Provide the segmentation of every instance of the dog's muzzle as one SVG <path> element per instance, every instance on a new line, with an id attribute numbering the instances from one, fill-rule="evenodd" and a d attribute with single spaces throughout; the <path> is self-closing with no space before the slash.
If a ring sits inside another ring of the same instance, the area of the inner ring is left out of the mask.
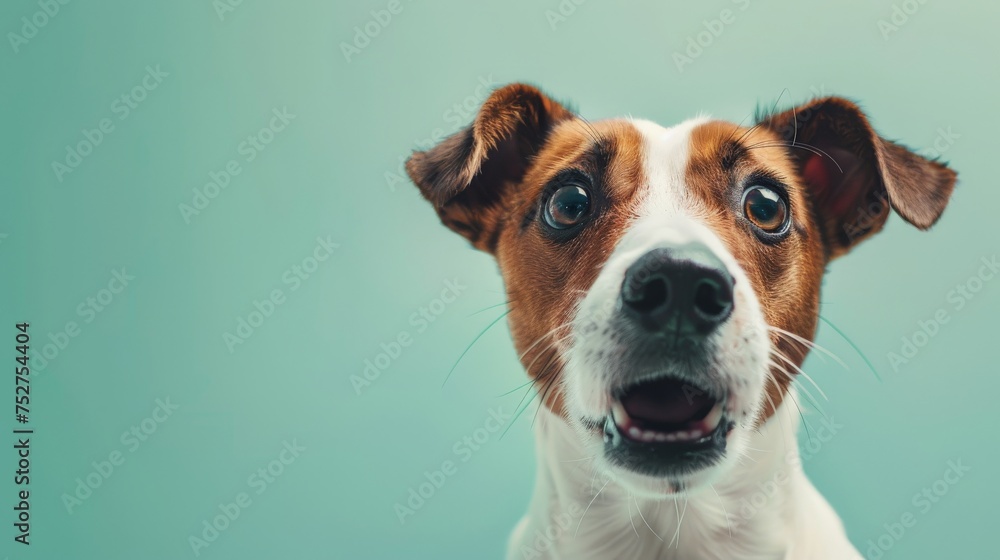
<path id="1" fill-rule="evenodd" d="M 612 394 L 612 408 L 603 425 L 606 452 L 609 459 L 630 470 L 653 476 L 678 476 L 710 466 L 724 453 L 726 435 L 734 425 L 724 415 L 726 394 L 708 375 L 703 367 L 691 366 L 707 361 L 711 346 L 708 342 L 713 334 L 732 314 L 734 307 L 734 281 L 724 265 L 713 253 L 698 244 L 677 248 L 658 248 L 645 253 L 626 270 L 620 293 L 620 319 L 652 359 L 625 376 L 633 378 Z"/>

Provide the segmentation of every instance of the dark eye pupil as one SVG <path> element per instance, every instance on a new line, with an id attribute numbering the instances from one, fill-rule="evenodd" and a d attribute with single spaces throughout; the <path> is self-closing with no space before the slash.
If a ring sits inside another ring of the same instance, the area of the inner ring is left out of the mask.
<path id="1" fill-rule="evenodd" d="M 786 203 L 775 190 L 765 187 L 755 187 L 746 194 L 744 205 L 744 211 L 747 218 L 760 228 L 769 231 L 780 229 L 785 222 L 787 211 Z"/>
<path id="2" fill-rule="evenodd" d="M 757 219 L 763 222 L 770 222 L 778 212 L 778 206 L 776 202 L 769 199 L 762 199 L 753 202 L 751 208 L 752 211 Z"/>
<path id="3" fill-rule="evenodd" d="M 545 218 L 548 224 L 552 227 L 559 229 L 567 228 L 579 223 L 588 212 L 590 204 L 589 195 L 586 190 L 578 186 L 568 186 L 558 189 L 551 197 L 547 205 Z"/>

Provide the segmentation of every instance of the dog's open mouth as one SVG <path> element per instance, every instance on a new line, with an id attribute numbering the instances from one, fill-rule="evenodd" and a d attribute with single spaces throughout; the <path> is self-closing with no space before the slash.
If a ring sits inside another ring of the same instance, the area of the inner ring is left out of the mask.
<path id="1" fill-rule="evenodd" d="M 713 392 L 673 377 L 664 377 L 635 384 L 613 395 L 611 410 L 603 423 L 605 456 L 613 464 L 638 473 L 659 477 L 677 478 L 713 465 L 725 454 L 727 435 L 735 425 L 725 415 L 725 398 Z"/>
<path id="2" fill-rule="evenodd" d="M 636 442 L 653 443 L 675 443 L 695 442 L 713 435 L 723 419 L 723 404 L 704 390 L 674 378 L 664 378 L 638 384 L 628 388 L 612 404 L 611 419 L 622 436 Z"/>

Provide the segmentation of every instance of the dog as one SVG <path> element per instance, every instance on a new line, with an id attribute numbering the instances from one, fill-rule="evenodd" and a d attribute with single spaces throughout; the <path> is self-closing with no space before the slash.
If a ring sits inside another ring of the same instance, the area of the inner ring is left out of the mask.
<path id="1" fill-rule="evenodd" d="M 931 227 L 942 214 L 956 183 L 956 172 L 878 135 L 856 103 L 840 97 L 819 98 L 787 111 L 759 111 L 751 127 L 699 117 L 668 128 L 635 118 L 588 122 L 532 85 L 512 84 L 494 90 L 470 125 L 407 160 L 406 171 L 445 225 L 496 258 L 509 299 L 507 320 L 520 359 L 541 400 L 535 424 L 537 476 L 530 508 L 509 537 L 508 559 L 746 559 L 861 559 L 836 513 L 804 475 L 795 438 L 799 388 L 793 387 L 817 329 L 821 281 L 827 264 L 883 228 L 891 209 L 919 230 Z"/>

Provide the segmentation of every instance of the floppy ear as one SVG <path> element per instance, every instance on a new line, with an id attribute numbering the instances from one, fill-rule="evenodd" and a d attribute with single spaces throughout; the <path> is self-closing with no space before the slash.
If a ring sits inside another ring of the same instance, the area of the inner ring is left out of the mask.
<path id="1" fill-rule="evenodd" d="M 407 172 L 425 198 L 433 204 L 444 224 L 465 237 L 476 247 L 487 252 L 493 252 L 501 221 L 505 191 L 521 181 L 532 158 L 543 145 L 547 135 L 558 122 L 574 117 L 572 113 L 530 85 L 511 84 L 495 90 L 484 103 L 471 125 L 447 138 L 427 151 L 413 153 L 406 163 Z"/>
<path id="2" fill-rule="evenodd" d="M 808 188 L 825 238 L 829 260 L 842 255 L 859 242 L 882 229 L 891 207 L 906 221 L 922 230 L 931 227 L 942 214 L 955 185 L 956 173 L 945 165 L 925 158 L 902 146 L 877 135 L 858 106 L 843 98 L 830 97 L 815 100 L 792 110 L 763 118 L 760 124 L 778 133 L 796 164 L 800 175 Z"/>

